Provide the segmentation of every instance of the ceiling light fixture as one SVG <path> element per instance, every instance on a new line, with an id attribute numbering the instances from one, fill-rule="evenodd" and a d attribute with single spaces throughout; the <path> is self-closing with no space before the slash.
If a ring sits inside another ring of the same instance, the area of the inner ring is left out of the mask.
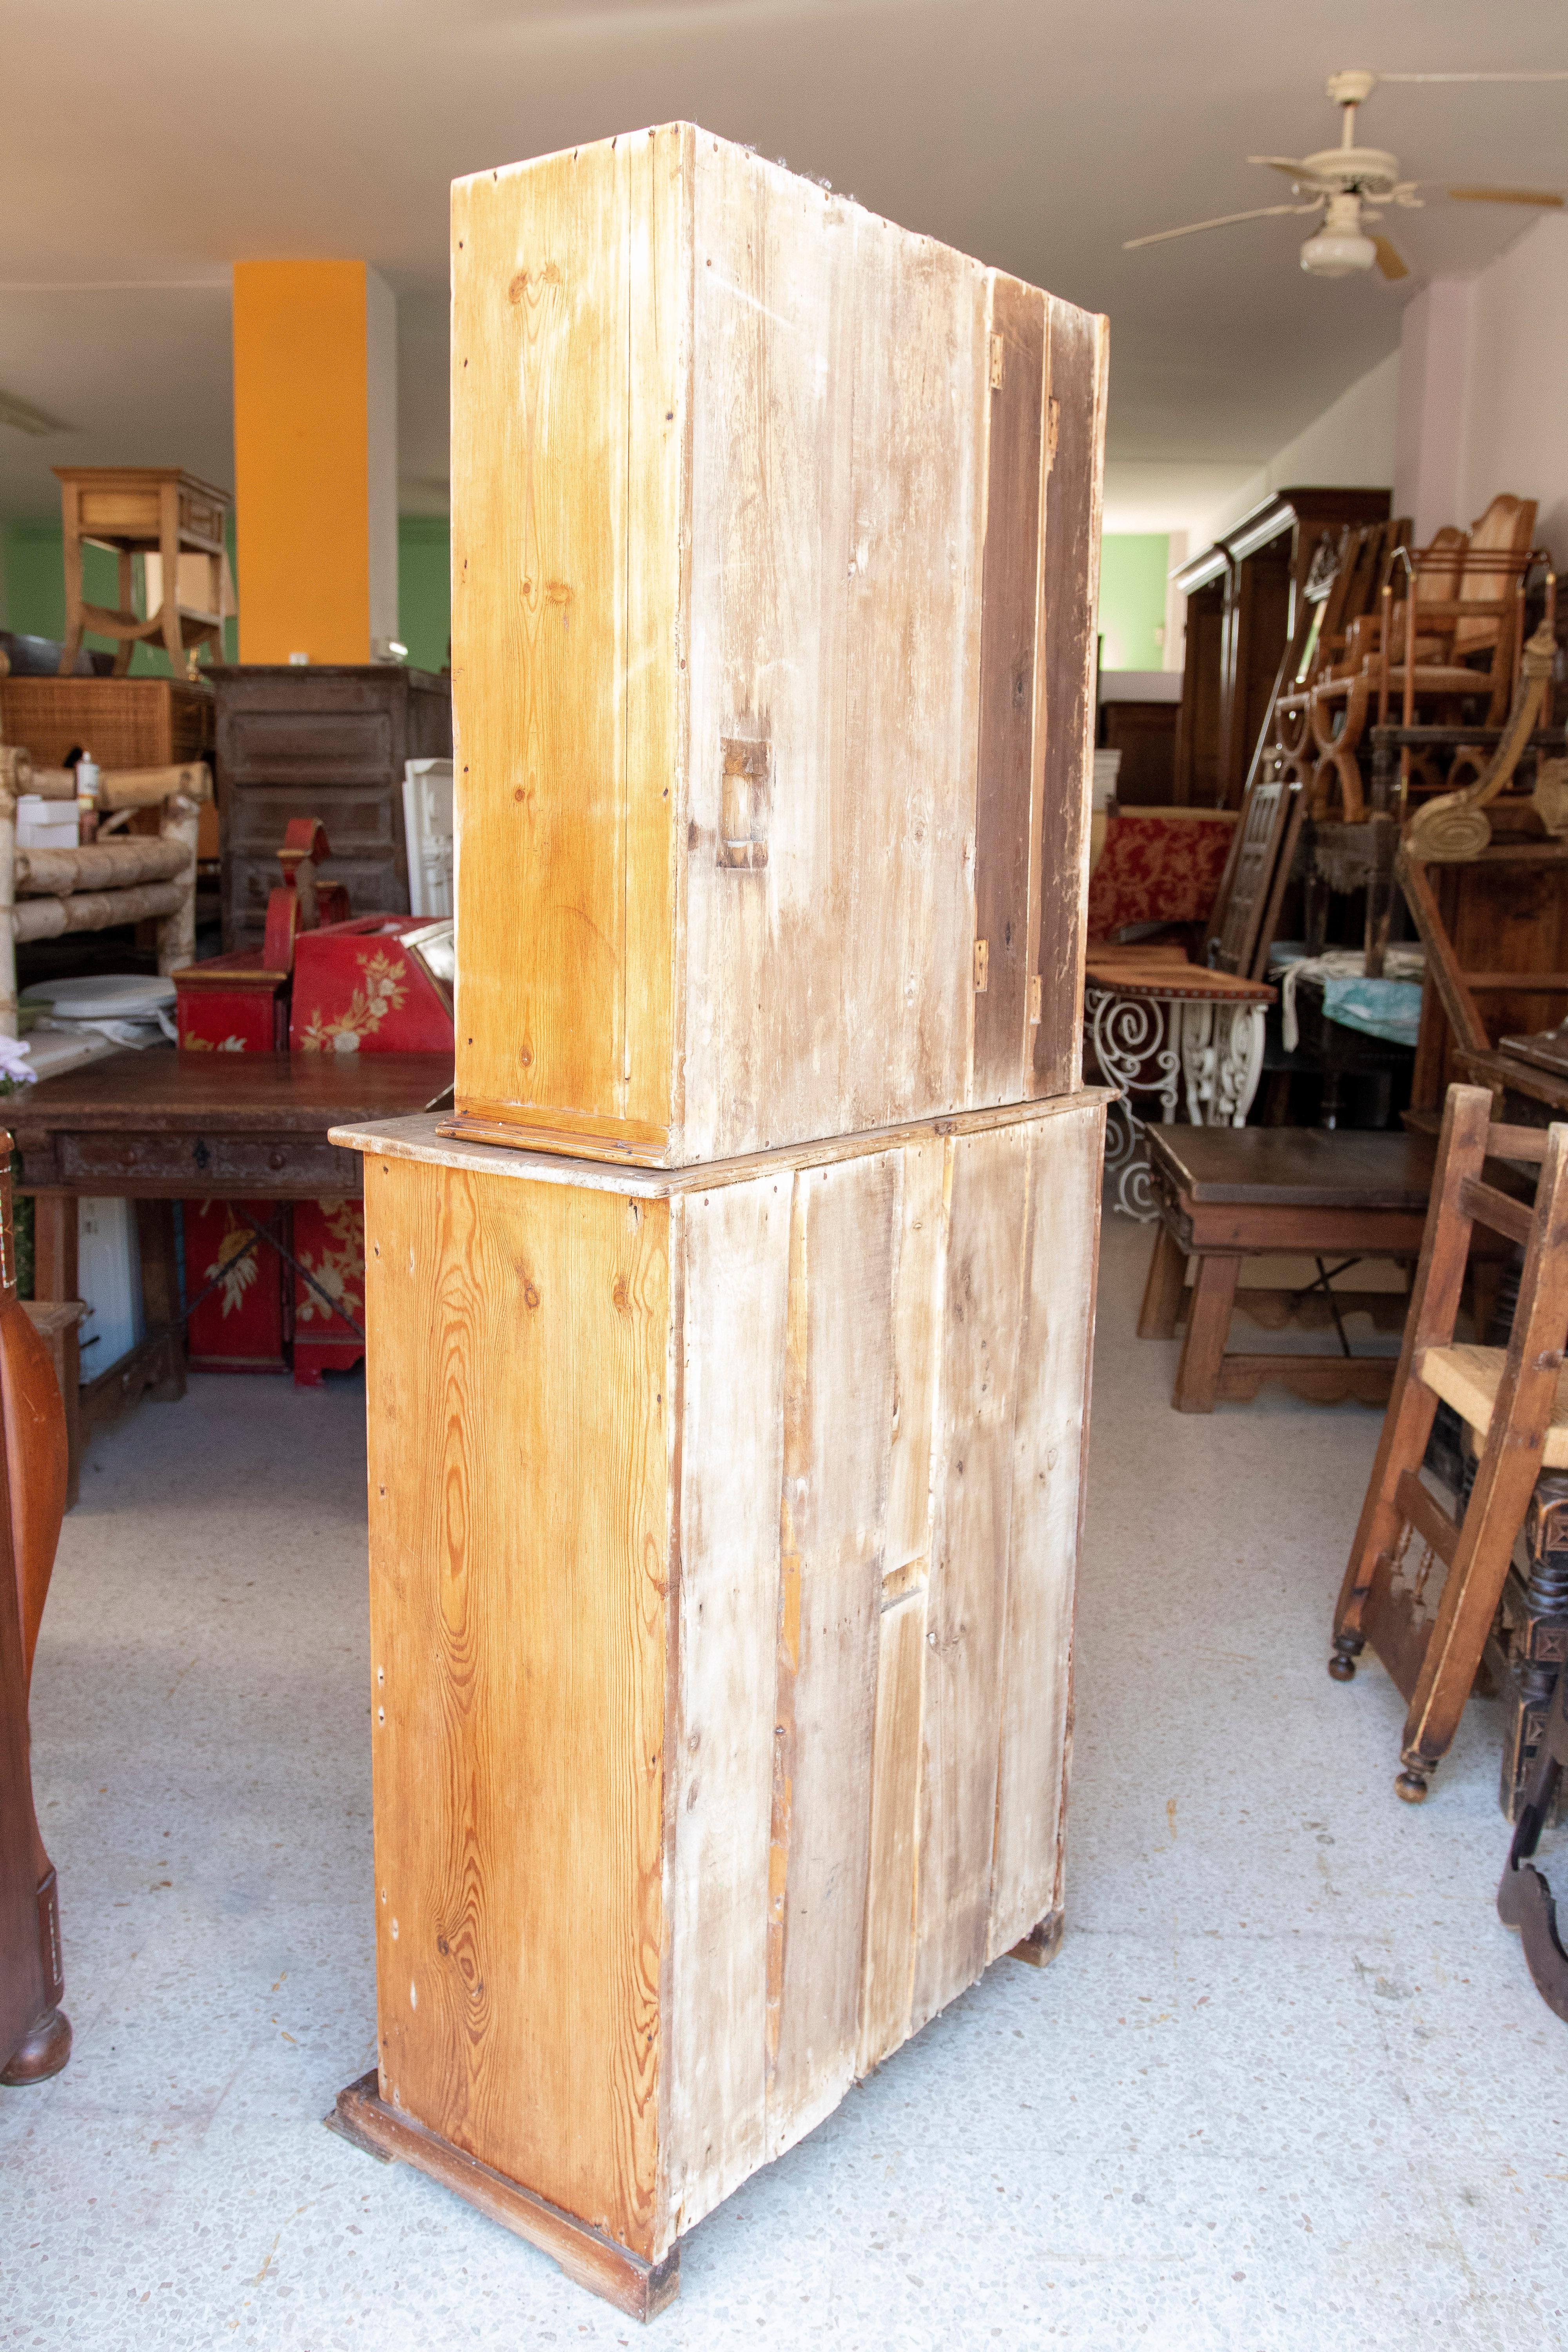
<path id="1" fill-rule="evenodd" d="M 1375 242 L 1360 229 L 1360 199 L 1354 194 L 1341 194 L 1330 198 L 1324 226 L 1300 246 L 1300 266 L 1306 273 L 1330 279 L 1372 269 L 1378 258 Z"/>

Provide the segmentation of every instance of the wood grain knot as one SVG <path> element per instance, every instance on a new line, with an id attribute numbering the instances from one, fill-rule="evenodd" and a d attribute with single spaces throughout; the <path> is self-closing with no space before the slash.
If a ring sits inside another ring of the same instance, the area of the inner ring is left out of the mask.
<path id="1" fill-rule="evenodd" d="M 531 1280 L 525 1278 L 523 1288 L 524 1302 L 530 1310 L 537 1309 L 540 1303 L 540 1294 L 536 1286 Z"/>
<path id="2" fill-rule="evenodd" d="M 550 287 L 559 287 L 563 282 L 562 274 L 557 265 L 548 261 L 539 271 L 531 272 L 525 268 L 516 272 L 508 286 L 508 301 L 515 306 L 527 299 L 531 287 L 537 292 Z"/>

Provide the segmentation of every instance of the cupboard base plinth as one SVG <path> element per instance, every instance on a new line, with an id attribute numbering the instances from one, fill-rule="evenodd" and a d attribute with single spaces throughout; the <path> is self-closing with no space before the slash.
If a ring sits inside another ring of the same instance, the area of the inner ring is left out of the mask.
<path id="1" fill-rule="evenodd" d="M 374 2069 L 341 2091 L 333 2111 L 324 2119 L 328 2127 L 382 2161 L 400 2160 L 414 2166 L 546 2253 L 574 2280 L 641 2322 L 652 2319 L 676 2297 L 679 2285 L 679 2248 L 653 2264 L 527 2189 L 507 2179 L 380 2099 L 377 2074 Z"/>
<path id="2" fill-rule="evenodd" d="M 1053 1959 L 1060 1947 L 1065 1927 L 1064 1911 L 1058 1907 L 1041 1919 L 1019 1943 L 1011 1948 L 1010 1957 L 1037 1967 L 1044 1967 Z"/>

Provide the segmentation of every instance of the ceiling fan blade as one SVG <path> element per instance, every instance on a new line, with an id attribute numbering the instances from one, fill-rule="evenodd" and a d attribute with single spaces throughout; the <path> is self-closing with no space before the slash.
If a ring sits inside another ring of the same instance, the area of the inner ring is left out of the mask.
<path id="1" fill-rule="evenodd" d="M 1304 161 L 1267 155 L 1253 155 L 1247 158 L 1247 163 L 1266 165 L 1281 173 L 1302 185 L 1329 192 L 1331 184 L 1314 174 Z"/>
<path id="2" fill-rule="evenodd" d="M 40 437 L 68 431 L 70 427 L 57 417 L 16 396 L 0 390 L 0 425 L 27 435 Z"/>
<path id="3" fill-rule="evenodd" d="M 1407 84 L 1432 83 L 1516 83 L 1568 81 L 1568 69 L 1519 70 L 1394 73 L 1380 72 L 1375 76 L 1378 82 Z"/>
<path id="4" fill-rule="evenodd" d="M 1453 200 L 1503 204 L 1544 208 L 1562 209 L 1564 205 L 1564 196 L 1561 192 L 1521 190 L 1481 185 L 1478 186 L 1448 186 L 1446 194 Z"/>
<path id="5" fill-rule="evenodd" d="M 1410 275 L 1408 268 L 1390 240 L 1386 236 L 1378 236 L 1373 239 L 1376 252 L 1376 266 L 1384 278 L 1394 282 Z"/>
<path id="6" fill-rule="evenodd" d="M 1321 207 L 1319 200 L 1306 205 L 1280 205 L 1215 218 L 1125 241 L 1121 249 L 1129 250 L 1192 235 L 1220 226 L 1262 218 L 1317 212 Z"/>

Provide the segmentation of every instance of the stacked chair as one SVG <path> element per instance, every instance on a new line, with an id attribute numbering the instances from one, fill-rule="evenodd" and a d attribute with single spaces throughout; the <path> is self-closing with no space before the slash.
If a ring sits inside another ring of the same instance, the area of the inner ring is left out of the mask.
<path id="1" fill-rule="evenodd" d="M 1310 731 L 1318 755 L 1311 781 L 1311 813 L 1321 817 L 1338 809 L 1352 823 L 1365 814 L 1358 756 L 1369 723 L 1386 723 L 1396 689 L 1400 698 L 1400 724 L 1458 720 L 1470 705 L 1486 726 L 1500 726 L 1514 693 L 1522 649 L 1524 590 L 1532 566 L 1544 560 L 1532 548 L 1536 502 L 1504 494 L 1497 497 L 1467 533 L 1445 527 L 1424 550 L 1397 549 L 1384 568 L 1376 614 L 1364 613 L 1348 628 L 1341 656 L 1310 688 Z M 1422 780 L 1434 789 L 1441 781 L 1433 774 Z M 1394 601 L 1403 574 L 1405 597 Z"/>

